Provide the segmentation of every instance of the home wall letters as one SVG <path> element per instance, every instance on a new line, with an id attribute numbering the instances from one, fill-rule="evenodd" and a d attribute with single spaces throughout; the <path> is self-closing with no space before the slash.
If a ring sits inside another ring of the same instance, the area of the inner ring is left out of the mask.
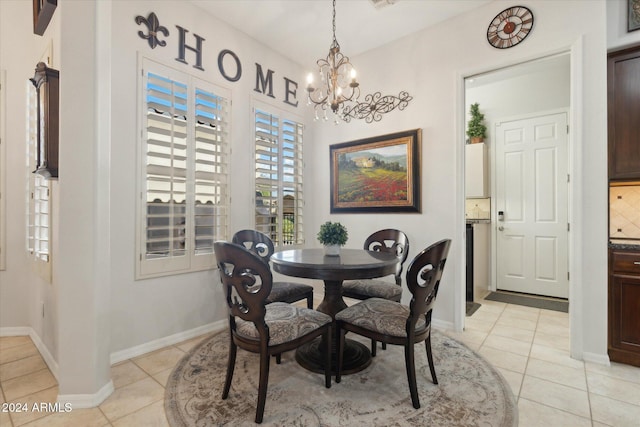
<path id="1" fill-rule="evenodd" d="M 178 55 L 175 60 L 184 64 L 189 64 L 186 58 L 187 50 L 191 51 L 195 56 L 195 63 L 194 68 L 205 71 L 202 65 L 204 38 L 193 32 L 195 46 L 186 43 L 188 30 L 178 25 L 174 25 L 178 30 L 179 39 L 178 46 Z M 147 35 L 138 30 L 139 37 L 148 41 L 149 46 L 153 49 L 158 46 L 165 47 L 167 41 L 157 39 L 160 34 L 169 37 L 171 32 L 165 27 L 160 25 L 156 14 L 152 12 L 146 18 L 140 15 L 135 18 L 136 25 L 146 24 L 148 31 Z M 222 49 L 218 54 L 217 62 L 219 71 L 223 78 L 231 82 L 239 81 L 242 76 L 243 67 L 239 57 L 232 51 L 228 49 Z M 256 62 L 256 80 L 254 91 L 273 98 L 273 77 L 275 72 L 269 68 L 265 74 L 261 65 Z M 283 96 L 283 102 L 294 107 L 298 107 L 297 92 L 298 85 L 296 81 L 283 77 L 285 88 Z"/>

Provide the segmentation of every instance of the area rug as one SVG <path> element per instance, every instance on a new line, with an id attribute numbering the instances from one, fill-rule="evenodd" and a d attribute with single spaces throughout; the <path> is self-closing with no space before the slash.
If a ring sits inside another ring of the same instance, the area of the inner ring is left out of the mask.
<path id="1" fill-rule="evenodd" d="M 263 424 L 267 426 L 385 426 L 510 426 L 518 426 L 517 406 L 510 388 L 502 376 L 484 359 L 461 343 L 437 331 L 432 332 L 432 345 L 439 386 L 432 383 L 423 345 L 415 345 L 416 371 L 421 408 L 416 410 L 412 405 L 406 376 L 403 347 L 389 345 L 386 350 L 379 349 L 370 366 L 358 373 L 344 376 L 338 385 L 332 376 L 332 388 L 324 388 L 324 376 L 306 370 L 296 363 L 293 351 L 283 354 L 280 366 L 271 361 L 268 389 Z M 175 367 L 167 382 L 165 394 L 165 410 L 170 426 L 177 427 L 233 426 L 253 426 L 257 399 L 259 356 L 239 349 L 230 394 L 227 400 L 221 400 L 226 371 L 229 335 L 223 331 L 195 346 Z M 360 338 L 349 334 L 349 338 Z"/>

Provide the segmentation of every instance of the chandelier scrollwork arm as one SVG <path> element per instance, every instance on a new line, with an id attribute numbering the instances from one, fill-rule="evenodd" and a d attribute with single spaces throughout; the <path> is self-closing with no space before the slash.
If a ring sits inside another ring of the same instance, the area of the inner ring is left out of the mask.
<path id="1" fill-rule="evenodd" d="M 329 108 L 334 115 L 336 124 L 342 120 L 348 122 L 353 118 L 363 119 L 368 123 L 381 120 L 382 115 L 396 109 L 403 110 L 413 98 L 406 91 L 402 91 L 398 96 L 390 95 L 383 96 L 380 91 L 366 96 L 364 102 L 358 101 L 360 94 L 359 84 L 356 78 L 356 72 L 348 57 L 343 55 L 340 51 L 340 46 L 336 38 L 336 14 L 335 9 L 336 1 L 333 0 L 333 41 L 330 47 L 328 57 L 317 60 L 318 72 L 320 80 L 318 87 L 314 86 L 313 75 L 309 74 L 307 79 L 308 105 L 313 105 L 315 109 L 315 120 L 319 119 L 319 112 L 324 120 L 328 120 L 327 113 Z"/>
<path id="2" fill-rule="evenodd" d="M 403 110 L 407 107 L 409 102 L 414 98 L 405 91 L 401 91 L 398 96 L 390 95 L 383 96 L 380 92 L 366 95 L 364 102 L 358 102 L 351 106 L 345 106 L 342 111 L 342 119 L 346 122 L 350 122 L 351 118 L 358 119 L 363 119 L 368 123 L 381 120 L 383 114 L 393 111 L 394 109 Z"/>

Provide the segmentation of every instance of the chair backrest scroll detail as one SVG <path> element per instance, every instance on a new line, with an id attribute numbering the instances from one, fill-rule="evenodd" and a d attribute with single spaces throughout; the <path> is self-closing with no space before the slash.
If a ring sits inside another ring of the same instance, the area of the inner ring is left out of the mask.
<path id="1" fill-rule="evenodd" d="M 384 229 L 375 232 L 366 239 L 364 245 L 365 250 L 391 253 L 395 254 L 399 261 L 396 267 L 395 275 L 396 284 L 401 285 L 401 275 L 403 267 L 403 263 L 406 261 L 409 251 L 409 240 L 405 233 L 399 230 L 393 229 Z"/>
<path id="2" fill-rule="evenodd" d="M 253 322 L 262 335 L 269 336 L 264 319 L 266 313 L 265 301 L 271 291 L 272 283 L 272 274 L 268 266 L 258 255 L 239 245 L 226 242 L 214 242 L 214 249 L 229 313 L 231 330 L 235 332 L 235 316 L 244 320 Z"/>
<path id="3" fill-rule="evenodd" d="M 272 240 L 266 235 L 256 230 L 247 229 L 236 232 L 231 239 L 233 243 L 240 245 L 259 256 L 264 262 L 269 263 L 271 255 L 273 255 L 275 248 Z"/>
<path id="4" fill-rule="evenodd" d="M 408 268 L 406 276 L 407 287 L 412 294 L 412 298 L 410 304 L 410 315 L 407 321 L 407 334 L 413 333 L 416 323 L 420 316 L 425 316 L 426 326 L 430 325 L 433 306 L 436 298 L 441 278 L 446 261 L 451 241 L 450 239 L 444 239 L 429 246 L 414 258 Z"/>

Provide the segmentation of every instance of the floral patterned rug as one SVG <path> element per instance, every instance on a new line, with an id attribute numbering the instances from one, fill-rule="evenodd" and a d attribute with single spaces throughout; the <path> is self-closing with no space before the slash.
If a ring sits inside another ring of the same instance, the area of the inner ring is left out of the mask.
<path id="1" fill-rule="evenodd" d="M 338 385 L 332 376 L 332 388 L 325 389 L 323 375 L 310 372 L 298 365 L 293 351 L 283 354 L 280 366 L 272 358 L 263 425 L 270 426 L 447 426 L 518 426 L 517 404 L 509 386 L 501 375 L 483 358 L 456 340 L 434 330 L 432 334 L 432 345 L 439 386 L 432 383 L 423 345 L 415 345 L 416 371 L 421 408 L 416 410 L 412 407 L 406 374 L 403 347 L 389 345 L 386 350 L 380 349 L 369 367 L 358 373 L 344 376 Z M 222 400 L 221 395 L 225 378 L 228 352 L 228 332 L 225 331 L 205 340 L 193 348 L 176 366 L 167 382 L 165 396 L 165 412 L 172 427 L 239 426 L 253 426 L 254 422 L 258 382 L 258 355 L 239 349 L 230 394 L 227 400 Z M 360 339 L 349 333 L 349 339 Z M 368 341 L 362 340 L 368 347 Z"/>

